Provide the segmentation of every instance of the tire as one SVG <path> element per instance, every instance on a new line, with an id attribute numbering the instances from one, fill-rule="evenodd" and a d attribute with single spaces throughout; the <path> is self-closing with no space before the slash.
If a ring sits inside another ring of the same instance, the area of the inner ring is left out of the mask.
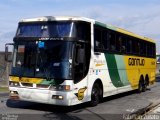
<path id="1" fill-rule="evenodd" d="M 146 83 L 143 79 L 142 76 L 139 82 L 138 89 L 138 93 L 145 92 L 147 88 L 147 84 Z"/>
<path id="2" fill-rule="evenodd" d="M 147 89 L 147 84 L 148 83 L 144 82 L 143 81 L 142 92 L 145 92 Z"/>
<path id="3" fill-rule="evenodd" d="M 146 90 L 149 85 L 149 78 L 147 74 L 145 78 Z"/>
<path id="4" fill-rule="evenodd" d="M 100 88 L 98 84 L 94 84 L 92 90 L 91 95 L 91 99 L 90 104 L 93 108 L 93 106 L 97 106 L 100 101 Z"/>
<path id="5" fill-rule="evenodd" d="M 138 90 L 137 89 L 138 93 L 141 93 L 143 90 L 143 82 L 141 81 L 139 81 Z"/>

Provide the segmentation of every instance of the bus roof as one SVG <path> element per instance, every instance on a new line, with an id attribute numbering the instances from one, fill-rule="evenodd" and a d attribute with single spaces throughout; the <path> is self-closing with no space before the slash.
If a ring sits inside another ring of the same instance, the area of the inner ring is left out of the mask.
<path id="1" fill-rule="evenodd" d="M 98 25 L 105 27 L 114 31 L 116 31 L 120 33 L 121 33 L 134 37 L 147 41 L 155 43 L 156 42 L 152 39 L 145 37 L 139 35 L 134 33 L 121 28 L 113 26 L 113 25 L 106 24 L 99 22 L 96 21 L 95 23 Z"/>
<path id="2" fill-rule="evenodd" d="M 85 18 L 86 17 L 72 16 L 45 16 L 41 17 L 28 19 L 23 19 L 19 22 L 34 22 L 41 21 L 39 22 L 47 21 L 51 21 L 64 20 L 64 21 L 67 20 L 73 20 L 77 21 L 78 20 L 91 22 L 95 21 L 93 19 Z"/>
<path id="3" fill-rule="evenodd" d="M 144 40 L 155 43 L 154 40 L 150 39 L 151 38 L 144 37 L 128 31 L 121 28 L 116 27 L 112 25 L 106 24 L 96 21 L 95 20 L 84 17 L 74 16 L 45 16 L 41 17 L 28 19 L 23 19 L 19 22 L 25 22 L 23 23 L 28 22 L 35 22 L 39 21 L 41 22 L 46 21 L 50 21 L 65 20 L 73 20 L 78 21 L 78 20 L 82 21 L 91 22 L 106 28 L 122 33 L 130 36 L 138 38 Z"/>

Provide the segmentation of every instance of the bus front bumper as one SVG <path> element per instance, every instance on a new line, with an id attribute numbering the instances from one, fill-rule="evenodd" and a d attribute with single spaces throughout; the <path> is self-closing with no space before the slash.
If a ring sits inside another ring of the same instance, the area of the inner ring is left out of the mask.
<path id="1" fill-rule="evenodd" d="M 76 104 L 74 100 L 75 96 L 72 91 L 54 91 L 43 89 L 35 89 L 23 88 L 12 87 L 8 88 L 10 89 L 10 99 L 17 100 L 21 100 L 34 102 L 50 104 L 57 105 L 67 106 L 74 105 Z"/>

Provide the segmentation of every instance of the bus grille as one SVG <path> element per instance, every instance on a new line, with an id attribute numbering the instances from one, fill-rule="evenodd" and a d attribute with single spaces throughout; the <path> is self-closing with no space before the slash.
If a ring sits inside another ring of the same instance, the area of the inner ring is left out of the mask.
<path id="1" fill-rule="evenodd" d="M 50 85 L 41 84 L 37 84 L 37 88 L 48 88 Z"/>
<path id="2" fill-rule="evenodd" d="M 31 83 L 20 83 L 25 87 L 33 87 L 33 84 Z"/>

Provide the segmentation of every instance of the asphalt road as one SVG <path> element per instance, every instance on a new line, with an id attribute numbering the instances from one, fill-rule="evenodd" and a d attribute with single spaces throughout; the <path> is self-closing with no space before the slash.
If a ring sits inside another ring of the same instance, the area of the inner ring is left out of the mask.
<path id="1" fill-rule="evenodd" d="M 69 107 L 63 107 L 59 106 L 42 104 L 29 102 L 21 101 L 13 101 L 8 99 L 8 94 L 6 93 L 0 93 L 0 119 L 5 120 L 117 120 L 128 119 L 127 116 L 131 114 L 136 112 L 138 110 L 144 108 L 148 106 L 159 99 L 160 99 L 160 80 L 158 79 L 156 80 L 158 81 L 145 92 L 139 94 L 134 91 L 129 92 L 109 97 L 106 97 L 102 103 L 95 107 L 90 107 L 87 103 L 75 106 Z"/>

